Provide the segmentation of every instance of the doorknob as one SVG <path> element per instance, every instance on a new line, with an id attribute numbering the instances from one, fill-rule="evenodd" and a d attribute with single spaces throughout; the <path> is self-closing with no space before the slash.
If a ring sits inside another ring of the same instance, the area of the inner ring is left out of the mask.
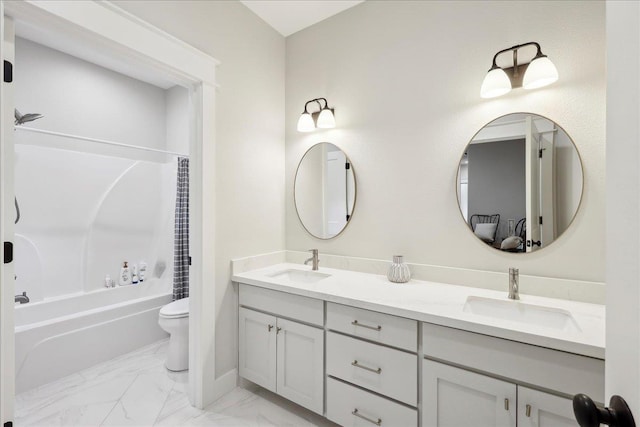
<path id="1" fill-rule="evenodd" d="M 608 408 L 603 408 L 596 406 L 592 399 L 588 396 L 584 394 L 576 394 L 573 399 L 573 408 L 576 419 L 581 427 L 597 427 L 601 424 L 608 425 L 614 427 L 635 427 L 633 416 L 626 402 L 622 397 L 615 395 L 611 397 Z"/>

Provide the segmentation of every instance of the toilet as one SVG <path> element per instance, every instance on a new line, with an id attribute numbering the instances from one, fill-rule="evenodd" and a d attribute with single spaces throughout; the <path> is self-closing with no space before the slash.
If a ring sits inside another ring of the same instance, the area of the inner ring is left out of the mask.
<path id="1" fill-rule="evenodd" d="M 166 368 L 171 371 L 183 371 L 188 369 L 188 357 L 189 313 L 189 298 L 184 298 L 172 302 L 162 307 L 159 313 L 159 326 L 165 331 L 171 335 L 167 352 Z"/>

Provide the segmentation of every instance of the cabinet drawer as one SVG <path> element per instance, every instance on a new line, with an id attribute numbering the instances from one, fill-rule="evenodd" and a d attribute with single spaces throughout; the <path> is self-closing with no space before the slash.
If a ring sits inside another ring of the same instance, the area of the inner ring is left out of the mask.
<path id="1" fill-rule="evenodd" d="M 330 420 L 346 427 L 363 427 L 368 425 L 391 426 L 416 426 L 418 419 L 416 410 L 341 382 L 331 378 L 327 378 L 327 406 L 326 417 Z"/>
<path id="2" fill-rule="evenodd" d="M 413 406 L 417 406 L 417 355 L 412 354 L 370 343 L 328 331 L 327 335 L 326 368 L 327 374 L 390 397 Z"/>
<path id="3" fill-rule="evenodd" d="M 323 305 L 323 301 L 315 299 L 248 285 L 239 284 L 239 302 L 241 306 L 252 308 L 285 317 L 315 325 L 323 326 L 324 322 Z"/>
<path id="4" fill-rule="evenodd" d="M 388 345 L 416 352 L 417 348 L 417 321 L 363 309 L 332 303 L 327 303 L 327 328 L 333 330 L 375 341 Z"/>
<path id="5" fill-rule="evenodd" d="M 426 357 L 436 359 L 482 371 L 521 383 L 525 383 L 571 395 L 584 392 L 598 402 L 604 402 L 604 361 L 588 357 L 489 336 L 441 326 L 423 323 L 423 349 Z"/>

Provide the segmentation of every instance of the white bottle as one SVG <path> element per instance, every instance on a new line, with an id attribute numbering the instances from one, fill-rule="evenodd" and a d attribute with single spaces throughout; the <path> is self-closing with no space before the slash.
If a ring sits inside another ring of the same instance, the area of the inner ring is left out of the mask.
<path id="1" fill-rule="evenodd" d="M 113 282 L 109 274 L 106 274 L 105 277 L 104 281 L 104 285 L 107 289 L 108 288 L 112 287 L 112 284 Z"/>
<path id="2" fill-rule="evenodd" d="M 132 274 L 131 278 L 132 284 L 138 284 L 139 281 L 137 269 L 136 265 L 134 264 L 132 267 Z"/>
<path id="3" fill-rule="evenodd" d="M 131 283 L 131 275 L 130 270 L 128 266 L 128 262 L 125 261 L 123 267 L 121 268 L 120 275 L 118 281 L 119 285 L 122 286 L 130 285 Z"/>
<path id="4" fill-rule="evenodd" d="M 138 274 L 139 278 L 139 281 L 142 282 L 145 280 L 147 264 L 143 261 L 142 260 L 139 264 Z"/>

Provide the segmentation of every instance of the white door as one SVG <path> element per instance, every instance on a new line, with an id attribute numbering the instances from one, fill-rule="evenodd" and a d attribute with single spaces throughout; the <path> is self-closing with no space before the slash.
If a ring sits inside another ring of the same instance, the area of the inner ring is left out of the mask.
<path id="1" fill-rule="evenodd" d="M 276 391 L 276 317 L 240 307 L 239 312 L 239 375 L 244 378 L 274 392 Z"/>
<path id="2" fill-rule="evenodd" d="M 2 76 L 0 115 L 1 130 L 0 145 L 0 239 L 3 243 L 0 247 L 0 257 L 3 261 L 0 265 L 0 411 L 0 421 L 2 425 L 13 420 L 14 390 L 14 361 L 15 357 L 14 342 L 14 262 L 4 263 L 9 247 L 5 247 L 4 242 L 14 243 L 14 223 L 15 219 L 13 161 L 14 156 L 13 139 L 13 83 L 4 82 L 9 78 L 4 69 L 0 68 Z M 4 60 L 14 64 L 14 43 L 13 20 L 4 16 L 3 4 L 0 2 L 0 12 L 4 18 L 0 22 L 0 34 L 4 34 L 4 41 L 0 45 L 0 54 Z"/>
<path id="3" fill-rule="evenodd" d="M 277 393 L 290 400 L 319 414 L 323 415 L 324 381 L 324 367 L 323 363 L 324 351 L 324 331 L 321 329 L 278 318 L 277 323 Z"/>
<path id="4" fill-rule="evenodd" d="M 539 242 L 541 239 L 539 220 L 540 212 L 539 206 L 540 202 L 539 190 L 540 182 L 539 180 L 540 172 L 539 154 L 540 144 L 539 145 L 540 135 L 531 116 L 527 116 L 525 122 L 525 145 L 526 193 L 526 252 L 533 252 L 541 247 L 532 242 Z"/>
<path id="5" fill-rule="evenodd" d="M 524 387 L 518 386 L 518 416 L 517 423 L 518 427 L 577 427 L 577 422 L 573 413 L 572 400 L 565 398 L 534 390 Z"/>
<path id="6" fill-rule="evenodd" d="M 632 410 L 636 424 L 640 424 L 640 321 L 639 311 L 640 301 L 640 130 L 638 123 L 640 107 L 640 3 L 609 1 L 605 3 L 606 27 L 607 74 L 606 85 L 606 188 L 606 335 L 605 384 L 606 404 L 612 395 L 619 395 L 624 398 Z M 590 170 L 586 168 L 587 182 Z"/>
<path id="7" fill-rule="evenodd" d="M 516 385 L 482 375 L 428 360 L 423 360 L 422 427 L 458 427 L 463 426 L 486 427 L 516 427 Z"/>

